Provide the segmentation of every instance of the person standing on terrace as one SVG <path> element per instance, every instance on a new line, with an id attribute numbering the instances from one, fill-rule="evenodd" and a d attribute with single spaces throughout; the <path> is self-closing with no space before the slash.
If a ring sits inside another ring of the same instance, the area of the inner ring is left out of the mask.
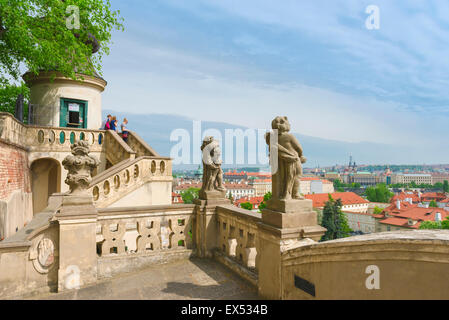
<path id="1" fill-rule="evenodd" d="M 127 144 L 128 140 L 128 135 L 129 133 L 126 127 L 126 126 L 128 123 L 127 117 L 126 119 L 125 117 L 121 125 L 122 139 L 123 137 L 123 139 Z"/>

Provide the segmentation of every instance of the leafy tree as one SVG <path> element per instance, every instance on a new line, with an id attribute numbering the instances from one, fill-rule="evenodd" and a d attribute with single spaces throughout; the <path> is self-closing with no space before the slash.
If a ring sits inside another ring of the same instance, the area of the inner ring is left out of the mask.
<path id="1" fill-rule="evenodd" d="M 253 209 L 253 205 L 249 202 L 245 202 L 240 204 L 241 208 L 248 210 L 252 210 Z"/>
<path id="2" fill-rule="evenodd" d="M 419 229 L 449 229 L 449 215 L 446 219 L 440 222 L 438 221 L 425 221 L 421 222 Z"/>
<path id="3" fill-rule="evenodd" d="M 261 211 L 261 210 L 266 208 L 266 202 L 272 198 L 272 192 L 269 192 L 264 195 L 264 199 L 259 206 L 259 211 Z"/>
<path id="4" fill-rule="evenodd" d="M 195 188 L 191 187 L 186 190 L 182 192 L 181 191 L 181 196 L 185 204 L 192 204 L 194 199 L 197 199 L 199 195 L 199 188 Z"/>
<path id="5" fill-rule="evenodd" d="M 332 240 L 340 238 L 348 237 L 352 231 L 349 226 L 347 220 L 346 215 L 341 211 L 342 204 L 341 199 L 334 200 L 329 193 L 329 201 L 327 201 L 323 210 L 322 220 L 321 225 L 328 230 L 321 239 L 321 241 L 325 241 Z"/>
<path id="6" fill-rule="evenodd" d="M 435 183 L 432 189 L 437 190 L 444 190 L 444 184 L 440 182 L 436 182 L 438 183 Z"/>
<path id="7" fill-rule="evenodd" d="M 419 229 L 441 229 L 441 224 L 439 222 L 433 221 L 422 221 L 420 225 Z"/>
<path id="8" fill-rule="evenodd" d="M 389 203 L 394 194 L 391 192 L 389 190 L 385 184 L 379 184 L 375 187 L 368 187 L 365 192 L 368 199 L 371 202 Z"/>
<path id="9" fill-rule="evenodd" d="M 373 211 L 374 214 L 381 214 L 383 211 L 383 209 L 376 206 Z"/>
<path id="10" fill-rule="evenodd" d="M 231 193 L 229 193 L 228 198 L 231 202 L 232 205 L 234 203 L 234 199 Z"/>
<path id="11" fill-rule="evenodd" d="M 449 182 L 446 180 L 444 180 L 443 187 L 444 188 L 442 188 L 444 192 L 448 193 L 449 191 Z"/>
<path id="12" fill-rule="evenodd" d="M 438 208 L 438 206 L 435 200 L 431 200 L 429 204 L 429 207 L 436 208 Z"/>
<path id="13" fill-rule="evenodd" d="M 333 184 L 335 189 L 337 189 L 341 187 L 342 187 L 342 183 L 339 179 L 335 179 L 337 180 L 334 180 Z"/>
<path id="14" fill-rule="evenodd" d="M 88 75 L 94 74 L 94 70 L 101 72 L 101 61 L 104 54 L 108 54 L 111 37 L 111 33 L 114 29 L 123 30 L 123 19 L 119 17 L 120 12 L 111 10 L 110 0 L 0 0 L 0 85 L 5 85 L 19 79 L 21 74 L 21 66 L 25 66 L 31 73 L 38 74 L 41 70 L 48 71 L 57 70 L 65 76 L 76 79 L 76 72 L 81 72 Z M 98 51 L 96 55 L 91 54 Z"/>
<path id="15" fill-rule="evenodd" d="M 28 106 L 29 96 L 30 92 L 28 87 L 22 82 L 20 86 L 7 84 L 0 86 L 0 112 L 7 112 L 13 114 L 15 113 L 16 101 L 19 95 L 19 94 L 23 94 L 24 98 L 24 119 L 27 119 L 28 115 Z"/>

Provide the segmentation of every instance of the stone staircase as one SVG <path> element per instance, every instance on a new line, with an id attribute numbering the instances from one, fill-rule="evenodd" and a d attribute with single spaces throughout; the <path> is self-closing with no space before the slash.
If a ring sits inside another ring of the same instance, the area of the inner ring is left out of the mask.
<path id="1" fill-rule="evenodd" d="M 123 140 L 120 134 L 114 131 L 68 128 L 48 127 L 25 125 L 17 120 L 11 115 L 7 113 L 0 113 L 0 140 L 28 149 L 28 157 L 30 165 L 34 160 L 44 158 L 51 158 L 56 160 L 60 163 L 71 151 L 71 145 L 75 142 L 81 140 L 88 141 L 91 154 L 100 159 L 101 164 L 94 176 L 89 189 L 94 199 L 95 204 L 100 208 L 105 208 L 145 186 L 153 182 L 158 183 L 166 192 L 155 192 L 153 198 L 162 197 L 157 204 L 171 204 L 172 163 L 170 158 L 162 157 L 135 132 L 130 131 L 128 137 L 128 144 Z M 139 199 L 143 201 L 143 205 L 154 204 L 150 199 Z M 64 186 L 64 174 L 61 178 L 61 186 Z M 134 205 L 141 205 L 138 200 Z"/>

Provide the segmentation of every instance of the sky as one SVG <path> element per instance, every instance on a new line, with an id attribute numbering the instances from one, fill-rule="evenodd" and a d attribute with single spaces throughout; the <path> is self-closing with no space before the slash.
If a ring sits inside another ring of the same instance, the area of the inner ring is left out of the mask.
<path id="1" fill-rule="evenodd" d="M 186 116 L 196 120 L 219 121 L 255 128 L 269 129 L 272 118 L 278 115 L 288 115 L 293 131 L 306 135 L 348 142 L 373 142 L 412 147 L 417 152 L 433 152 L 438 162 L 446 148 L 449 134 L 449 1 L 387 0 L 383 1 L 345 0 L 310 1 L 238 0 L 219 1 L 207 0 L 111 0 L 113 8 L 121 11 L 125 27 L 125 32 L 114 32 L 110 55 L 104 58 L 103 76 L 109 83 L 103 95 L 103 108 L 132 113 L 165 113 Z M 370 4 L 379 7 L 379 29 L 368 29 L 365 23 L 370 14 L 365 11 Z"/>

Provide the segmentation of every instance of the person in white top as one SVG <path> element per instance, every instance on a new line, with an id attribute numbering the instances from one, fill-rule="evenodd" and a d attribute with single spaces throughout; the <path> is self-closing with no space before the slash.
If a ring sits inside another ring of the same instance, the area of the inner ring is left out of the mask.
<path id="1" fill-rule="evenodd" d="M 128 135 L 129 133 L 126 127 L 127 123 L 128 125 L 128 121 L 125 117 L 121 125 L 122 139 L 123 137 L 123 139 L 127 144 L 128 140 Z"/>

